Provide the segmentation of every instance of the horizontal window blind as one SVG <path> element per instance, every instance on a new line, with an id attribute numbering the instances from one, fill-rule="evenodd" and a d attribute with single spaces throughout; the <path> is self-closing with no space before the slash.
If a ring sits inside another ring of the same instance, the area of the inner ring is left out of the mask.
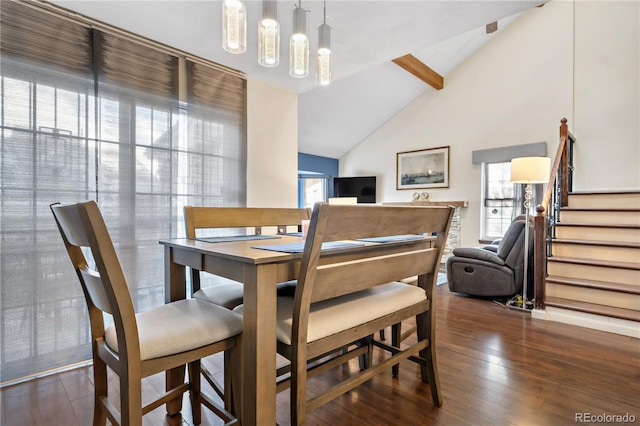
<path id="1" fill-rule="evenodd" d="M 117 87 L 136 90 L 140 94 L 152 94 L 172 99 L 178 99 L 178 58 L 173 55 L 153 49 L 148 46 L 126 39 L 116 34 L 107 33 L 94 29 L 93 40 L 93 47 L 96 60 L 96 68 L 99 82 L 105 82 Z"/>
<path id="2" fill-rule="evenodd" d="M 90 29 L 61 17 L 12 1 L 1 1 L 1 33 L 0 46 L 3 57 L 15 57 L 44 64 L 52 68 L 57 68 L 78 75 L 90 76 L 92 69 L 92 61 L 91 50 L 86 48 L 90 43 L 91 33 Z"/>
<path id="3" fill-rule="evenodd" d="M 547 156 L 547 142 L 538 142 L 536 143 L 532 143 L 496 148 L 472 151 L 472 164 L 490 163 L 494 163 L 510 161 L 514 158 L 530 156 Z"/>
<path id="4" fill-rule="evenodd" d="M 228 205 L 226 200 L 235 199 L 239 205 L 246 205 L 246 143 L 237 143 L 246 139 L 246 80 L 225 72 L 215 67 L 187 60 L 188 127 L 191 136 L 188 141 L 188 162 L 202 165 L 203 176 L 197 179 L 207 186 L 206 194 L 203 198 L 196 193 L 189 197 L 188 202 L 194 205 L 212 205 L 217 206 Z M 193 182 L 191 176 L 188 181 Z"/>
<path id="5" fill-rule="evenodd" d="M 97 199 L 113 239 L 126 276 L 136 311 L 142 311 L 164 303 L 163 251 L 157 240 L 184 235 L 182 207 L 187 204 L 243 206 L 246 202 L 246 81 L 235 73 L 227 76 L 221 68 L 201 66 L 197 78 L 181 77 L 178 55 L 141 42 L 139 37 L 127 38 L 125 32 L 88 28 L 85 19 L 75 22 L 50 10 L 11 1 L 1 1 L 0 38 L 0 226 L 0 381 L 5 384 L 53 369 L 90 359 L 90 333 L 84 297 L 48 207 L 52 203 Z M 191 101 L 179 104 L 178 79 L 198 81 L 191 90 Z"/>

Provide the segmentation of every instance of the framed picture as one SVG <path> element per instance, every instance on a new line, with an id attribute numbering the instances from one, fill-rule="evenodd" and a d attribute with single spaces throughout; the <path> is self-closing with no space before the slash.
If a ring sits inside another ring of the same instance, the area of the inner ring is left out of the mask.
<path id="1" fill-rule="evenodd" d="M 436 148 L 403 152 L 397 153 L 397 189 L 445 188 L 449 188 L 449 146 Z"/>

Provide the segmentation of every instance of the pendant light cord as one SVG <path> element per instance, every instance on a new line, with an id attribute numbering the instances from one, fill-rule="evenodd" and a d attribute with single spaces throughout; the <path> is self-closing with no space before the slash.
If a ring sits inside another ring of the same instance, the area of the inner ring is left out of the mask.
<path id="1" fill-rule="evenodd" d="M 323 3 L 323 24 L 326 24 L 326 0 L 324 0 Z"/>

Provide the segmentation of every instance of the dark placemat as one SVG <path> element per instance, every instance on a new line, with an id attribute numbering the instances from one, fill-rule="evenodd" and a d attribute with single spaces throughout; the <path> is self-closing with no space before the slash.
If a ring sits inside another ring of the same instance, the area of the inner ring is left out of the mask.
<path id="1" fill-rule="evenodd" d="M 270 235 L 239 235 L 235 236 L 226 236 L 208 237 L 196 238 L 197 241 L 210 242 L 212 243 L 223 242 L 241 241 L 252 240 L 276 239 L 281 238 L 278 236 Z"/>
<path id="2" fill-rule="evenodd" d="M 291 243 L 277 244 L 258 246 L 252 246 L 252 248 L 275 251 L 289 253 L 302 253 L 304 250 L 304 246 L 305 242 L 301 242 L 297 243 Z M 326 242 L 322 244 L 322 250 L 326 250 L 357 247 L 363 246 L 363 244 L 336 241 L 334 242 Z"/>
<path id="3" fill-rule="evenodd" d="M 422 235 L 412 234 L 408 234 L 404 235 L 396 235 L 390 236 L 376 237 L 359 239 L 356 241 L 371 242 L 381 243 L 392 242 L 405 241 L 422 239 L 426 238 Z"/>

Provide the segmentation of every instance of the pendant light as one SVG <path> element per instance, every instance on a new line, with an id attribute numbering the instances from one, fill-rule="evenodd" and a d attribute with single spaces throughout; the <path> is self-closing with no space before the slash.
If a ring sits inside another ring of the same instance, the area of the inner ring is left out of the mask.
<path id="1" fill-rule="evenodd" d="M 279 63 L 280 27 L 278 22 L 277 13 L 277 0 L 262 0 L 262 18 L 259 23 L 258 32 L 259 55 L 258 60 L 259 64 L 266 67 L 276 67 Z"/>
<path id="2" fill-rule="evenodd" d="M 294 10 L 293 15 L 293 33 L 290 39 L 290 63 L 289 72 L 292 77 L 299 78 L 304 78 L 308 76 L 309 66 L 309 39 L 307 35 L 307 11 L 301 7 L 301 0 Z"/>
<path id="3" fill-rule="evenodd" d="M 222 46 L 225 51 L 236 54 L 244 53 L 246 50 L 246 7 L 243 0 L 222 0 L 222 27 L 223 31 L 222 38 Z"/>
<path id="4" fill-rule="evenodd" d="M 323 11 L 323 23 L 318 28 L 318 40 L 317 63 L 317 72 L 318 80 L 320 85 L 328 85 L 331 81 L 331 54 L 330 39 L 331 27 L 326 24 L 326 0 L 324 0 Z"/>

